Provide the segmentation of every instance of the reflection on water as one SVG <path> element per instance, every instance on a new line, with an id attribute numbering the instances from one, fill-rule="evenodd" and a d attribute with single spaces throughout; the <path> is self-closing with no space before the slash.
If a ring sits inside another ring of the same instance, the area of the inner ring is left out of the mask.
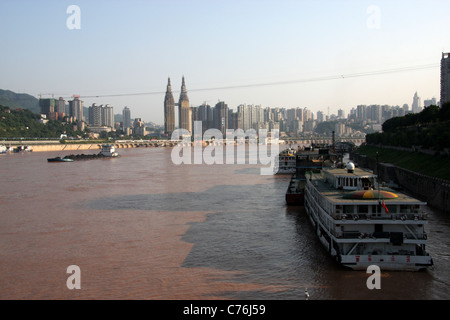
<path id="1" fill-rule="evenodd" d="M 450 218 L 429 208 L 429 250 L 436 265 L 426 272 L 382 272 L 381 290 L 370 290 L 366 288 L 367 273 L 344 270 L 330 258 L 319 242 L 304 212 L 299 208 L 285 206 L 284 196 L 289 176 L 261 176 L 258 165 L 172 165 L 169 148 L 148 149 L 120 150 L 122 157 L 117 159 L 84 161 L 67 164 L 50 164 L 45 161 L 53 153 L 40 153 L 24 155 L 9 155 L 0 158 L 2 181 L 0 224 L 0 273 L 0 299 L 28 298 L 41 299 L 87 299 L 303 299 L 306 287 L 312 299 L 450 299 L 449 277 L 450 241 L 446 235 L 450 232 Z M 82 271 L 82 289 L 76 292 L 66 289 L 66 267 L 73 264 L 79 265 Z"/>

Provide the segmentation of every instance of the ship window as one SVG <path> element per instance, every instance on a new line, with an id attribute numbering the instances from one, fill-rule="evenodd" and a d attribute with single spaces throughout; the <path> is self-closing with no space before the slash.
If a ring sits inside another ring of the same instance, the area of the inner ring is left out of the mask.
<path id="1" fill-rule="evenodd" d="M 349 214 L 354 212 L 354 206 L 350 205 L 344 205 L 343 207 L 343 211 L 345 214 Z"/>
<path id="2" fill-rule="evenodd" d="M 389 213 L 397 213 L 397 206 L 395 205 L 387 205 L 387 207 L 389 211 Z"/>
<path id="3" fill-rule="evenodd" d="M 410 207 L 411 206 L 405 205 L 401 205 L 400 208 L 400 213 L 409 213 L 411 212 Z"/>
<path id="4" fill-rule="evenodd" d="M 360 205 L 359 208 L 359 213 L 368 213 L 368 205 Z"/>

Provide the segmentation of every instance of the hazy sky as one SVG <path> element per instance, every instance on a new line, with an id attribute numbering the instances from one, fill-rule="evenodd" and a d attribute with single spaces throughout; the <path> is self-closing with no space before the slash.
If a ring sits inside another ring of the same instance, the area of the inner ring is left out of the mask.
<path id="1" fill-rule="evenodd" d="M 181 79 L 184 74 L 191 106 L 197 106 L 205 102 L 213 105 L 221 99 L 234 109 L 240 104 L 259 104 L 265 107 L 305 107 L 335 114 L 340 107 L 347 112 L 359 104 L 411 105 L 415 90 L 423 100 L 435 97 L 439 100 L 440 84 L 439 66 L 442 52 L 450 52 L 450 0 L 369 1 L 231 0 L 130 0 L 48 1 L 0 0 L 0 88 L 37 96 L 51 94 L 68 98 L 75 94 L 81 95 L 86 107 L 93 103 L 113 105 L 115 113 L 121 113 L 124 106 L 130 107 L 132 117 L 163 124 L 163 103 L 167 80 L 170 75 L 175 99 L 178 101 Z M 81 14 L 66 9 L 71 5 L 78 5 Z M 232 87 L 218 90 L 204 90 L 218 87 Z M 117 94 L 131 94 L 126 96 L 110 97 Z"/>

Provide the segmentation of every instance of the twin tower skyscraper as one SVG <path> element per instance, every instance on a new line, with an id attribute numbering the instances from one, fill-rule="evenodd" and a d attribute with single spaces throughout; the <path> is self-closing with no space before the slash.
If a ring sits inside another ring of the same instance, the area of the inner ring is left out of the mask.
<path id="1" fill-rule="evenodd" d="M 178 113 L 179 129 L 185 129 L 192 133 L 192 111 L 190 107 L 185 82 L 184 75 L 182 81 L 181 91 L 178 104 L 175 101 L 173 95 L 171 86 L 170 77 L 168 79 L 167 89 L 166 91 L 164 103 L 164 129 L 165 133 L 171 136 L 173 131 L 175 131 L 175 106 L 178 106 Z"/>

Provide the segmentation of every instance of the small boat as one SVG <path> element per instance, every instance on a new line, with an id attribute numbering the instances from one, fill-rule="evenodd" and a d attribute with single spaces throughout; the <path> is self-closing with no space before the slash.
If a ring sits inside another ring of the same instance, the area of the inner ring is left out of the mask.
<path id="1" fill-rule="evenodd" d="M 56 158 L 48 158 L 47 161 L 50 162 L 72 162 L 75 160 L 68 158 L 54 157 Z"/>
<path id="2" fill-rule="evenodd" d="M 12 150 L 16 153 L 28 152 L 32 152 L 33 150 L 28 146 L 19 146 Z"/>

